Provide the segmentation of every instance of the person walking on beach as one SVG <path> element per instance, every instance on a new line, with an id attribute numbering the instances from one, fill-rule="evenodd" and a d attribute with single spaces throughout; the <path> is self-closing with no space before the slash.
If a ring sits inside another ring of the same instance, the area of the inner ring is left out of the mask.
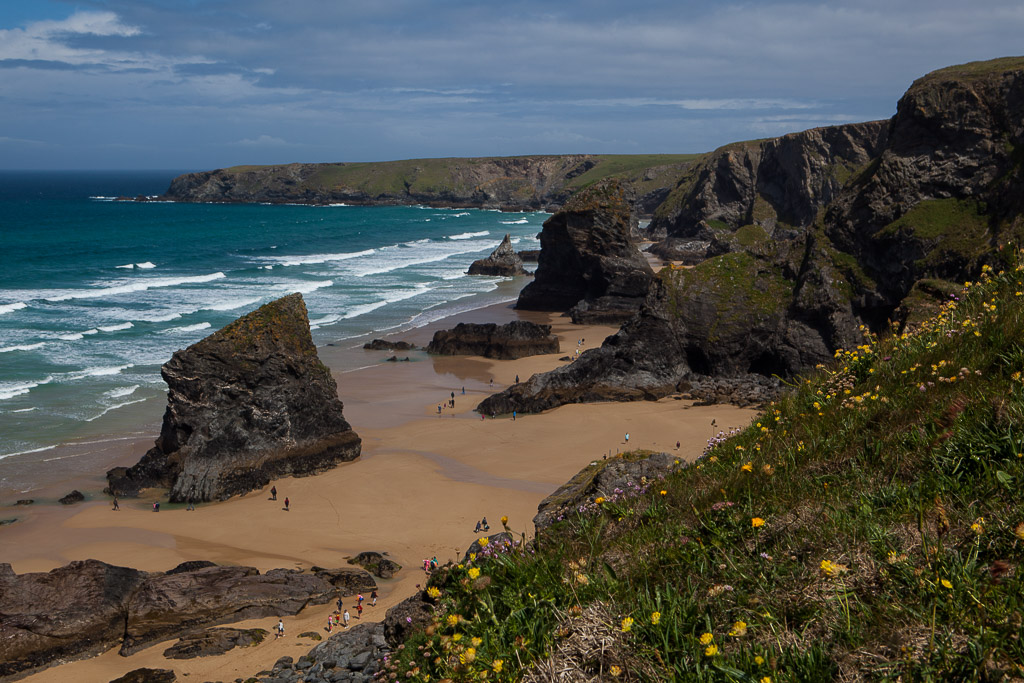
<path id="1" fill-rule="evenodd" d="M 344 628 L 348 628 L 350 620 L 350 614 L 348 610 L 349 609 L 345 609 L 342 618 Z"/>
<path id="2" fill-rule="evenodd" d="M 520 381 L 519 375 L 517 374 L 516 374 L 515 378 L 515 382 L 517 385 Z"/>
<path id="3" fill-rule="evenodd" d="M 371 593 L 370 599 L 371 599 L 370 605 L 375 606 L 377 602 L 378 595 L 376 589 L 374 589 Z"/>
<path id="4" fill-rule="evenodd" d="M 284 626 L 283 621 L 279 617 L 279 621 L 276 630 L 276 634 L 275 639 L 284 636 Z"/>
<path id="5" fill-rule="evenodd" d="M 361 603 L 360 603 L 356 605 L 357 613 L 357 619 L 361 620 L 361 616 L 363 611 L 363 607 Z"/>
<path id="6" fill-rule="evenodd" d="M 514 409 L 512 415 L 513 421 L 517 421 L 516 420 L 517 411 L 515 410 Z"/>
<path id="7" fill-rule="evenodd" d="M 440 404 L 438 404 L 437 408 L 437 412 L 439 416 L 441 415 L 442 411 L 442 405 Z"/>
<path id="8" fill-rule="evenodd" d="M 290 501 L 288 497 L 286 497 L 284 503 L 284 509 L 289 512 L 290 502 Z"/>
<path id="9" fill-rule="evenodd" d="M 159 508 L 160 504 L 159 502 L 154 502 L 153 505 L 153 511 L 155 512 L 159 512 Z"/>
<path id="10" fill-rule="evenodd" d="M 276 485 L 272 487 L 270 492 L 271 494 L 271 500 L 277 501 L 277 492 Z"/>
<path id="11" fill-rule="evenodd" d="M 194 511 L 195 507 L 193 501 L 190 499 L 186 508 L 186 511 Z"/>
<path id="12" fill-rule="evenodd" d="M 114 496 L 113 503 L 113 511 L 119 511 L 119 504 L 118 499 Z"/>
<path id="13" fill-rule="evenodd" d="M 628 431 L 625 435 L 625 443 L 628 444 L 629 440 L 629 435 Z"/>
<path id="14" fill-rule="evenodd" d="M 333 623 L 333 615 L 329 615 L 327 619 L 327 625 L 326 629 L 328 633 L 332 633 Z"/>

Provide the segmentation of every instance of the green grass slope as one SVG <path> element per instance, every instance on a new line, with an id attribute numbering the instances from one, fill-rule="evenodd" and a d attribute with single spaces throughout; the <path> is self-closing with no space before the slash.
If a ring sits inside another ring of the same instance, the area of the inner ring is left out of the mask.
<path id="1" fill-rule="evenodd" d="M 1024 375 L 1024 266 L 1012 264 L 997 272 L 986 267 L 979 281 L 968 285 L 915 331 L 880 340 L 867 335 L 863 346 L 838 353 L 834 364 L 795 381 L 791 392 L 747 428 L 713 439 L 696 465 L 672 464 L 663 477 L 591 500 L 543 535 L 537 547 L 521 542 L 436 573 L 426 591 L 437 607 L 435 622 L 406 643 L 389 664 L 389 677 L 404 680 L 661 680 L 758 682 L 884 680 L 1020 681 L 1024 675 L 1024 643 L 1021 639 L 1024 610 Z M 1024 259 L 1005 250 L 1002 259 Z"/>

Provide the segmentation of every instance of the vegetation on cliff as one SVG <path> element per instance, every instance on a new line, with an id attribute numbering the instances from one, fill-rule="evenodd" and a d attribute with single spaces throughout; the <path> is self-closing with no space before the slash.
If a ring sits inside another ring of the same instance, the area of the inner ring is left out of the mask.
<path id="1" fill-rule="evenodd" d="M 409 641 L 389 667 L 405 680 L 612 680 L 775 681 L 872 680 L 1008 680 L 1024 675 L 1024 641 L 1020 638 L 1024 608 L 1024 512 L 1020 498 L 1024 461 L 1024 270 L 1024 252 L 1001 251 L 996 265 L 952 296 L 937 315 L 915 329 L 839 351 L 833 363 L 793 382 L 793 390 L 749 427 L 713 438 L 696 464 L 671 463 L 663 476 L 599 495 L 546 531 L 538 548 L 522 543 L 476 555 L 433 576 L 426 593 L 437 606 L 433 623 Z"/>

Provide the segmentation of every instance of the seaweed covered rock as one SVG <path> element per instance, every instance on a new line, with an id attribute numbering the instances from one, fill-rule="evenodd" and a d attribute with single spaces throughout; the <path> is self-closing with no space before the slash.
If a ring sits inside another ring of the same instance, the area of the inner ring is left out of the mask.
<path id="1" fill-rule="evenodd" d="M 515 359 L 538 354 L 555 353 L 559 352 L 559 341 L 556 335 L 551 334 L 551 326 L 521 320 L 517 320 L 500 326 L 494 323 L 481 324 L 475 323 L 458 323 L 454 329 L 436 331 L 427 349 L 428 353 L 440 355 L 475 355 L 498 359 Z"/>
<path id="2" fill-rule="evenodd" d="M 512 246 L 510 235 L 506 233 L 501 243 L 487 258 L 474 261 L 468 269 L 468 275 L 512 276 L 525 274 L 522 260 Z"/>
<path id="3" fill-rule="evenodd" d="M 221 655 L 237 647 L 249 647 L 257 645 L 265 639 L 269 632 L 263 629 L 212 628 L 188 634 L 179 639 L 174 645 L 164 651 L 163 656 L 169 659 L 190 659 L 198 657 Z"/>
<path id="4" fill-rule="evenodd" d="M 267 304 L 175 355 L 161 369 L 168 386 L 168 403 L 157 444 L 135 466 L 108 471 L 109 492 L 119 496 L 137 495 L 142 488 L 157 486 L 169 488 L 171 502 L 215 500 L 261 488 L 276 476 L 313 474 L 359 457 L 361 441 L 344 418 L 336 384 L 328 368 L 320 361 L 310 335 L 307 310 L 300 294 L 293 294 Z"/>
<path id="5" fill-rule="evenodd" d="M 575 195 L 555 214 L 545 222 L 540 236 L 541 250 L 534 280 L 521 291 L 515 308 L 524 310 L 569 311 L 575 323 L 603 323 L 618 324 L 632 316 L 640 308 L 654 273 L 633 241 L 632 235 L 635 222 L 625 190 L 616 181 L 606 181 L 581 191 Z"/>

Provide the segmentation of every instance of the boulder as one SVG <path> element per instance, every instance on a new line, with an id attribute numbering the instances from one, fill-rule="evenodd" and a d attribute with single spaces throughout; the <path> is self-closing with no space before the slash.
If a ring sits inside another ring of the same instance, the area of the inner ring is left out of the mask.
<path id="1" fill-rule="evenodd" d="M 35 502 L 34 499 L 20 499 L 16 501 L 15 505 L 20 506 L 25 506 L 33 504 Z"/>
<path id="2" fill-rule="evenodd" d="M 388 579 L 392 577 L 401 570 L 401 566 L 397 563 L 380 553 L 370 551 L 359 553 L 356 557 L 349 560 L 349 563 L 358 565 L 380 578 Z"/>
<path id="3" fill-rule="evenodd" d="M 528 262 L 533 263 L 537 263 L 540 255 L 540 250 L 521 250 L 516 253 L 524 263 Z"/>
<path id="4" fill-rule="evenodd" d="M 555 353 L 559 352 L 559 341 L 556 335 L 551 334 L 551 326 L 517 320 L 500 326 L 494 323 L 481 324 L 473 323 L 459 323 L 454 329 L 436 331 L 427 349 L 428 353 L 440 355 L 475 355 L 498 359 L 515 359 L 538 354 Z"/>
<path id="5" fill-rule="evenodd" d="M 478 561 L 496 553 L 502 552 L 514 546 L 516 542 L 512 534 L 506 531 L 503 531 L 483 537 L 477 538 L 468 548 L 464 554 L 463 562 L 467 563 L 471 561 L 471 555 L 476 556 Z M 484 538 L 488 539 L 486 543 L 480 542 Z"/>
<path id="6" fill-rule="evenodd" d="M 261 643 L 270 632 L 263 629 L 210 628 L 199 632 L 187 634 L 181 638 L 172 646 L 163 652 L 164 657 L 170 659 L 190 659 L 198 657 L 221 655 L 237 647 L 249 647 Z"/>
<path id="7" fill-rule="evenodd" d="M 469 268 L 468 275 L 512 276 L 524 275 L 523 261 L 513 248 L 509 234 L 506 234 L 500 244 L 487 258 L 474 261 Z"/>
<path id="8" fill-rule="evenodd" d="M 383 632 L 388 644 L 395 647 L 405 642 L 412 634 L 423 630 L 434 618 L 434 605 L 428 601 L 425 591 L 421 591 L 394 606 L 387 611 L 383 624 Z"/>
<path id="9" fill-rule="evenodd" d="M 173 670 L 163 669 L 140 668 L 131 671 L 124 675 L 109 682 L 112 683 L 173 683 L 177 680 L 177 676 Z"/>
<path id="10" fill-rule="evenodd" d="M 643 301 L 654 273 L 634 242 L 632 235 L 636 223 L 625 191 L 616 181 L 603 181 L 577 193 L 555 214 L 545 222 L 540 236 L 541 250 L 534 280 L 521 291 L 515 307 L 522 310 L 569 311 L 574 322 L 619 324 L 636 313 Z"/>
<path id="11" fill-rule="evenodd" d="M 401 350 L 403 351 L 415 349 L 415 345 L 405 341 L 397 341 L 393 342 L 379 339 L 375 339 L 370 342 L 365 343 L 363 348 L 369 350 Z"/>
<path id="12" fill-rule="evenodd" d="M 77 490 L 74 490 L 58 500 L 59 502 L 64 505 L 74 504 L 85 500 L 84 494 Z"/>
<path id="13" fill-rule="evenodd" d="M 179 636 L 194 629 L 233 621 L 298 613 L 306 605 L 328 603 L 339 593 L 325 578 L 292 570 L 272 570 L 262 575 L 252 567 L 207 567 L 176 573 L 149 573 L 92 560 L 74 562 L 46 573 L 15 574 L 8 563 L 0 566 L 0 677 L 31 671 L 55 661 L 88 657 L 120 645 L 120 653 L 127 656 L 155 642 Z"/>
<path id="14" fill-rule="evenodd" d="M 344 596 L 354 595 L 361 592 L 369 592 L 378 587 L 372 576 L 366 571 L 360 568 L 346 567 L 328 569 L 314 566 L 311 570 L 315 575 L 321 578 L 337 589 L 339 595 Z"/>
<path id="15" fill-rule="evenodd" d="M 110 494 L 136 496 L 144 487 L 169 487 L 171 502 L 216 500 L 262 488 L 273 478 L 317 473 L 359 456 L 361 441 L 344 418 L 336 384 L 328 368 L 320 361 L 310 335 L 307 310 L 300 294 L 293 294 L 267 304 L 182 351 L 177 351 L 161 370 L 168 387 L 168 403 L 157 444 L 132 468 L 117 467 L 107 473 Z"/>

